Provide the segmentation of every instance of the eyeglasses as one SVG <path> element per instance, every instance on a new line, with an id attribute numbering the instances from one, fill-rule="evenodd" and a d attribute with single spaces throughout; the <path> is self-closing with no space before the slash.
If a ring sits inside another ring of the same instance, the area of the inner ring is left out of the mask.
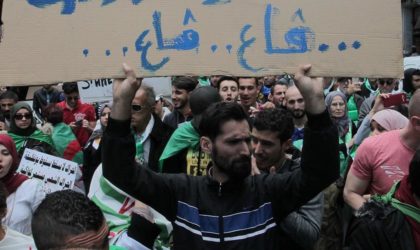
<path id="1" fill-rule="evenodd" d="M 131 107 L 132 111 L 136 112 L 140 112 L 144 107 L 140 105 L 134 104 L 132 104 Z"/>
<path id="2" fill-rule="evenodd" d="M 32 114 L 28 113 L 26 114 L 17 114 L 13 117 L 17 120 L 22 120 L 23 118 L 28 119 L 26 120 L 32 119 Z"/>
<path id="3" fill-rule="evenodd" d="M 75 97 L 69 96 L 67 96 L 66 99 L 70 101 L 71 100 L 72 100 L 76 101 L 80 99 L 80 97 L 78 96 L 73 96 Z"/>

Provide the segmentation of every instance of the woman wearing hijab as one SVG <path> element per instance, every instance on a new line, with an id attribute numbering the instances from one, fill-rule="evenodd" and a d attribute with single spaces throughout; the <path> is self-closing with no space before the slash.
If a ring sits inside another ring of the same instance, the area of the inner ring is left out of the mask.
<path id="1" fill-rule="evenodd" d="M 376 135 L 389 131 L 401 129 L 405 127 L 406 127 L 409 122 L 407 118 L 397 111 L 390 109 L 386 109 L 378 112 L 373 115 L 370 126 L 372 135 Z"/>
<path id="2" fill-rule="evenodd" d="M 325 99 L 326 105 L 330 115 L 332 121 L 336 126 L 338 130 L 339 137 L 340 157 L 340 175 L 343 176 L 345 172 L 347 167 L 348 149 L 347 145 L 349 145 L 351 141 L 352 137 L 352 130 L 351 121 L 348 115 L 347 99 L 345 95 L 338 91 L 333 91 L 328 94 Z"/>
<path id="3" fill-rule="evenodd" d="M 100 106 L 98 111 L 99 117 L 99 123 L 96 130 L 94 130 L 92 134 L 88 140 L 83 150 L 84 155 L 83 170 L 83 176 L 86 193 L 88 193 L 93 174 L 98 166 L 101 162 L 101 152 L 99 147 L 102 136 L 104 131 L 107 126 L 109 116 L 111 112 L 112 103 L 108 102 L 110 103 L 105 103 Z"/>
<path id="4" fill-rule="evenodd" d="M 8 193 L 7 200 L 7 206 L 8 210 L 3 223 L 14 230 L 27 235 L 31 235 L 31 222 L 33 213 L 40 203 L 45 198 L 45 194 L 42 189 L 41 182 L 32 179 L 28 179 L 26 176 L 16 172 L 19 165 L 20 159 L 18 156 L 15 145 L 11 137 L 4 134 L 0 134 L 0 180 L 4 185 Z"/>
<path id="5" fill-rule="evenodd" d="M 51 137 L 45 134 L 36 127 L 36 122 L 33 116 L 33 112 L 31 108 L 27 103 L 23 102 L 18 102 L 13 106 L 11 111 L 10 128 L 8 133 L 15 143 L 16 147 L 19 157 L 23 156 L 24 149 L 27 148 L 35 150 L 52 155 L 56 155 L 56 151 Z"/>
<path id="6" fill-rule="evenodd" d="M 0 231 L 0 250 L 21 249 L 36 249 L 35 246 L 34 241 L 31 236 L 27 236 L 10 228 L 1 221 Z M 8 194 L 3 184 L 0 181 L 0 218 L 1 220 L 6 216 L 7 212 L 7 198 Z"/>
<path id="7" fill-rule="evenodd" d="M 395 130 L 404 128 L 408 123 L 408 119 L 403 115 L 399 112 L 389 108 L 387 109 L 383 109 L 383 99 L 389 97 L 386 95 L 382 95 L 377 97 L 371 111 L 363 120 L 355 137 L 354 142 L 355 145 L 360 145 L 363 141 L 363 140 L 371 135 L 375 135 L 379 134 L 383 132 Z"/>

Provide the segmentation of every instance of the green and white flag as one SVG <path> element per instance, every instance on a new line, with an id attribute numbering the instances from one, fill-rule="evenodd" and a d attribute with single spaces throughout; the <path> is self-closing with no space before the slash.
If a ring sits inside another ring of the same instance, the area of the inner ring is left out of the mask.
<path id="1" fill-rule="evenodd" d="M 102 176 L 102 165 L 99 165 L 94 174 L 88 196 L 102 211 L 108 224 L 110 231 L 109 237 L 110 239 L 110 244 L 118 245 L 118 240 L 122 233 L 126 232 L 131 222 L 131 215 L 135 206 L 136 200 L 131 197 L 116 187 Z M 149 206 L 150 209 L 156 224 L 161 230 L 161 232 L 155 242 L 154 249 L 162 250 L 165 249 L 169 249 L 172 229 L 172 224 L 162 215 Z"/>

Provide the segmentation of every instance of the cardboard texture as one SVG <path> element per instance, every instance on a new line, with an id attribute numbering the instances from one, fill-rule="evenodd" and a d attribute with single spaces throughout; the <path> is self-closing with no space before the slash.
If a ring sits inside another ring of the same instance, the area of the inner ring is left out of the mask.
<path id="1" fill-rule="evenodd" d="M 223 74 L 249 76 L 289 73 L 293 73 L 300 63 L 313 63 L 312 76 L 398 77 L 402 76 L 403 61 L 402 54 L 402 25 L 400 0 L 294 0 L 186 0 L 182 1 L 164 0 L 103 0 L 87 1 L 65 0 L 8 0 L 3 3 L 4 36 L 0 46 L 0 85 L 26 85 L 105 78 L 122 77 L 122 62 L 126 62 L 135 68 L 139 76 L 198 75 Z"/>

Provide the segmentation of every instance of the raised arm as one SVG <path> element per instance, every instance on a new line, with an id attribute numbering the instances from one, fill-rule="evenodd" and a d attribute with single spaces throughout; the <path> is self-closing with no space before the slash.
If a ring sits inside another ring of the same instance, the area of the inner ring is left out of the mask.
<path id="1" fill-rule="evenodd" d="M 174 219 L 176 208 L 176 204 L 173 189 L 171 184 L 174 178 L 171 178 L 159 175 L 146 168 L 141 166 L 135 162 L 135 142 L 130 130 L 131 106 L 131 102 L 137 90 L 142 82 L 137 80 L 133 70 L 124 64 L 124 70 L 127 78 L 123 80 L 115 80 L 113 85 L 113 106 L 108 125 L 102 139 L 102 154 L 103 174 L 105 178 L 118 188 L 132 197 L 149 205 L 166 217 L 170 220 Z"/>
<path id="2" fill-rule="evenodd" d="M 282 217 L 304 204 L 324 189 L 339 177 L 338 133 L 336 128 L 332 123 L 325 105 L 323 93 L 323 82 L 322 78 L 310 78 L 308 75 L 311 65 L 301 66 L 295 77 L 295 82 L 296 86 L 300 91 L 305 101 L 306 110 L 308 122 L 305 128 L 303 146 L 300 169 L 290 174 L 275 175 L 271 180 L 266 180 L 270 183 L 269 188 L 276 205 L 278 219 L 282 219 Z"/>

